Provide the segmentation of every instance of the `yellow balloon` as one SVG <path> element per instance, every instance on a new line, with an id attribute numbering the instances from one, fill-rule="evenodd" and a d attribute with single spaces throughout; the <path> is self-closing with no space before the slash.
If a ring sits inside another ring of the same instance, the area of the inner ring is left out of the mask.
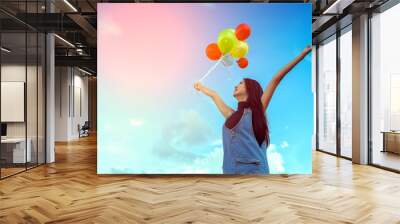
<path id="1" fill-rule="evenodd" d="M 219 33 L 217 43 L 220 50 L 223 54 L 229 53 L 234 47 L 236 47 L 238 41 L 235 34 L 235 30 L 233 29 L 225 29 Z"/>
<path id="2" fill-rule="evenodd" d="M 234 48 L 230 52 L 233 57 L 237 59 L 238 58 L 243 58 L 248 52 L 248 44 L 246 42 L 242 41 L 238 41 L 238 42 Z"/>

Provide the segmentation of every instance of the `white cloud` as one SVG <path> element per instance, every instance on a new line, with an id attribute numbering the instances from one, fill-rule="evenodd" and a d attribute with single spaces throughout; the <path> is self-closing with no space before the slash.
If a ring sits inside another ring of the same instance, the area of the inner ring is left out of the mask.
<path id="1" fill-rule="evenodd" d="M 223 144 L 222 139 L 218 139 L 214 140 L 211 144 L 213 146 L 221 146 Z"/>
<path id="2" fill-rule="evenodd" d="M 283 149 L 289 147 L 289 145 L 287 141 L 283 141 L 280 145 L 281 148 Z"/>
<path id="3" fill-rule="evenodd" d="M 197 158 L 189 165 L 184 166 L 183 174 L 184 173 L 200 173 L 207 174 L 218 173 L 222 173 L 223 151 L 222 147 L 215 147 L 212 151 L 203 157 L 201 158 Z"/>
<path id="4" fill-rule="evenodd" d="M 223 151 L 223 147 L 215 147 L 212 151 L 203 157 L 194 159 L 192 163 L 189 165 L 184 166 L 182 173 L 222 173 Z M 279 153 L 275 144 L 271 144 L 267 150 L 267 155 L 270 173 L 272 174 L 283 173 L 285 172 L 284 163 L 282 155 Z"/>
<path id="5" fill-rule="evenodd" d="M 285 171 L 285 169 L 283 165 L 284 163 L 282 156 L 277 150 L 275 144 L 270 144 L 270 145 L 267 150 L 267 156 L 269 168 L 271 174 L 282 173 L 286 172 Z"/>
<path id="6" fill-rule="evenodd" d="M 175 145 L 188 146 L 194 146 L 203 145 L 209 143 L 214 136 L 215 131 L 211 127 L 208 121 L 201 116 L 197 111 L 193 110 L 188 110 L 182 112 L 174 122 L 164 125 L 163 130 L 163 136 L 165 140 L 169 141 Z"/>
<path id="7" fill-rule="evenodd" d="M 175 120 L 162 126 L 162 137 L 154 144 L 153 151 L 158 157 L 165 159 L 167 158 L 171 160 L 181 160 L 192 161 L 197 158 L 202 158 L 205 156 L 199 155 L 194 151 L 196 149 L 204 148 L 208 144 L 212 143 L 213 139 L 216 139 L 215 132 L 211 127 L 208 121 L 195 110 L 186 110 L 179 114 Z"/>
<path id="8" fill-rule="evenodd" d="M 188 150 L 183 150 L 175 147 L 171 145 L 172 144 L 168 142 L 162 143 L 164 142 L 158 142 L 154 147 L 153 149 L 155 154 L 159 157 L 163 159 L 167 159 L 177 161 L 192 161 L 199 156 L 192 152 Z"/>
<path id="9" fill-rule="evenodd" d="M 117 140 L 116 141 L 112 143 L 108 142 L 100 146 L 99 149 L 101 152 L 99 155 L 99 157 L 101 169 L 104 169 L 108 167 L 113 167 L 117 166 L 124 167 L 130 167 L 132 163 L 132 159 L 130 158 L 135 158 L 135 156 L 137 156 L 131 148 L 125 148 L 126 144 Z"/>
<path id="10" fill-rule="evenodd" d="M 135 118 L 133 118 L 129 120 L 129 122 L 132 126 L 137 127 L 142 126 L 144 122 L 143 120 Z"/>

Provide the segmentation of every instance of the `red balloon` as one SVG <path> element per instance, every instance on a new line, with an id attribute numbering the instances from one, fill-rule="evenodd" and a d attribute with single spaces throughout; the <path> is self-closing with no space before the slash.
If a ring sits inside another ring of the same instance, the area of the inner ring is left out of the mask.
<path id="1" fill-rule="evenodd" d="M 248 60 L 245 58 L 239 58 L 241 59 L 237 60 L 237 63 L 240 68 L 242 68 L 242 69 L 247 67 L 248 65 Z"/>
<path id="2" fill-rule="evenodd" d="M 222 54 L 217 44 L 216 43 L 212 43 L 208 45 L 206 49 L 206 53 L 207 57 L 211 60 L 218 60 L 222 55 Z"/>
<path id="3" fill-rule="evenodd" d="M 246 39 L 250 36 L 251 30 L 250 26 L 244 23 L 240 24 L 236 27 L 235 33 L 237 38 L 237 39 L 242 41 Z"/>

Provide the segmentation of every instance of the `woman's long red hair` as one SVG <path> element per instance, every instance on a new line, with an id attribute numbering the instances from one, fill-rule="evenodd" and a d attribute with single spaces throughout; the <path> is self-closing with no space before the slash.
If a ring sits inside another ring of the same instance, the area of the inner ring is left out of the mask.
<path id="1" fill-rule="evenodd" d="M 269 132 L 267 121 L 261 99 L 263 92 L 261 85 L 255 80 L 246 78 L 244 80 L 248 97 L 247 102 L 250 106 L 252 113 L 252 119 L 253 131 L 258 142 L 261 145 L 265 139 L 267 147 L 268 147 L 270 143 Z"/>

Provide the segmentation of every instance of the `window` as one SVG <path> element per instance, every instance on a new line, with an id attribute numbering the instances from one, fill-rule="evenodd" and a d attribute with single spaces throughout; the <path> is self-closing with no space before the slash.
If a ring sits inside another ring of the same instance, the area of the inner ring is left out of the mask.
<path id="1" fill-rule="evenodd" d="M 341 31 L 340 42 L 340 102 L 340 154 L 345 157 L 352 158 L 352 93 L 352 33 L 351 26 L 349 26 Z"/>
<path id="2" fill-rule="evenodd" d="M 333 36 L 318 46 L 318 52 L 318 120 L 318 149 L 324 151 L 332 153 L 336 153 L 336 75 L 337 77 L 336 68 L 336 36 Z"/>
<path id="3" fill-rule="evenodd" d="M 4 21 L 0 25 L 0 45 L 1 49 L 0 66 L 0 88 L 1 94 L 0 101 L 1 127 L 2 137 L 0 147 L 0 178 L 4 178 L 11 175 L 18 173 L 45 163 L 45 60 L 46 56 L 45 49 L 45 34 L 18 21 L 6 14 L 0 12 L 0 16 Z M 13 7 L 21 16 L 24 13 L 42 13 L 43 9 L 44 1 L 35 1 L 33 2 L 18 2 L 17 8 Z M 16 2 L 5 2 L 1 1 L 0 6 L 15 6 Z"/>
<path id="4" fill-rule="evenodd" d="M 400 20 L 400 4 L 399 4 L 379 14 L 375 14 L 371 19 L 371 61 L 371 97 L 370 101 L 371 107 L 370 115 L 371 123 L 371 133 L 372 147 L 371 158 L 373 164 L 386 167 L 393 169 L 400 170 L 400 76 L 400 65 L 399 61 L 400 43 L 400 33 L 398 27 L 398 23 Z"/>

